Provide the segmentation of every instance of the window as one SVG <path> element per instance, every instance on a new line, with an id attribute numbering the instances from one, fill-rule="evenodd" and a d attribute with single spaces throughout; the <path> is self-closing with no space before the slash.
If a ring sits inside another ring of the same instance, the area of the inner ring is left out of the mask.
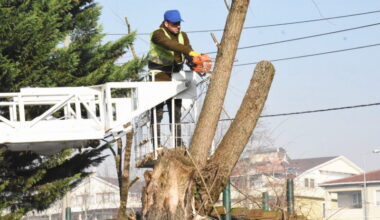
<path id="1" fill-rule="evenodd" d="M 315 186 L 315 180 L 314 179 L 310 179 L 310 188 L 314 188 Z"/>
<path id="2" fill-rule="evenodd" d="M 284 173 L 275 172 L 274 175 L 275 178 L 280 178 L 284 177 Z"/>
<path id="3" fill-rule="evenodd" d="M 375 195 L 376 201 L 376 205 L 380 205 L 380 190 L 376 190 L 376 197 Z"/>
<path id="4" fill-rule="evenodd" d="M 338 192 L 338 197 L 337 195 L 338 203 L 338 207 L 341 208 L 349 208 L 351 209 L 362 208 L 362 196 L 361 191 L 349 191 L 345 192 Z"/>
<path id="5" fill-rule="evenodd" d="M 310 178 L 305 178 L 304 181 L 304 186 L 308 188 L 315 188 L 315 180 Z"/>
<path id="6" fill-rule="evenodd" d="M 249 184 L 251 185 L 248 185 L 252 188 L 258 185 L 256 184 L 259 182 L 261 182 L 261 180 L 260 175 L 252 175 L 250 176 L 249 177 Z"/>
<path id="7" fill-rule="evenodd" d="M 361 193 L 357 192 L 355 193 L 354 193 L 352 197 L 353 201 L 353 207 L 356 208 L 361 208 Z"/>

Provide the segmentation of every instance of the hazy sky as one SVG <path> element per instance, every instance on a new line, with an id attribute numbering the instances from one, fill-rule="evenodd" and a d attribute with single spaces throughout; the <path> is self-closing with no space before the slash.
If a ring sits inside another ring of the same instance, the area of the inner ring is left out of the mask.
<path id="1" fill-rule="evenodd" d="M 276 75 L 265 108 L 264 115 L 341 107 L 375 103 L 380 102 L 380 73 L 379 69 L 380 45 L 361 49 L 310 57 L 273 62 L 276 69 Z M 370 153 L 374 149 L 380 149 L 380 106 L 376 106 L 301 115 L 262 118 L 260 122 L 267 130 L 274 141 L 273 147 L 284 147 L 292 158 L 299 158 L 343 155 L 366 170 L 380 169 L 380 154 Z M 371 13 L 366 15 L 349 17 L 340 19 L 332 19 L 316 22 L 261 28 L 244 29 L 239 46 L 243 47 L 319 34 L 374 24 L 365 28 L 296 41 L 238 50 L 236 58 L 236 65 L 259 61 L 293 57 L 364 46 L 380 43 L 380 13 Z M 194 0 L 190 1 L 176 0 L 138 0 L 101 0 L 100 4 L 103 8 L 100 21 L 106 34 L 122 34 L 128 32 L 123 18 L 127 16 L 132 27 L 138 33 L 149 33 L 156 29 L 162 21 L 164 11 L 170 9 L 180 9 L 183 18 L 182 31 L 189 31 L 222 29 L 225 23 L 227 11 L 223 0 Z M 259 0 L 251 1 L 244 27 L 327 18 L 380 10 L 380 1 L 374 0 Z M 239 106 L 252 74 L 254 65 L 234 67 L 225 104 L 227 111 L 233 116 Z M 203 33 L 188 33 L 193 49 L 203 53 L 217 51 L 208 31 Z M 148 35 L 138 35 L 135 46 L 139 55 L 147 54 L 149 48 Z M 105 40 L 110 41 L 118 38 L 118 35 L 107 35 Z M 220 41 L 222 32 L 212 31 Z M 133 56 L 128 52 L 123 59 L 129 59 Z M 212 58 L 216 55 L 211 53 Z"/>

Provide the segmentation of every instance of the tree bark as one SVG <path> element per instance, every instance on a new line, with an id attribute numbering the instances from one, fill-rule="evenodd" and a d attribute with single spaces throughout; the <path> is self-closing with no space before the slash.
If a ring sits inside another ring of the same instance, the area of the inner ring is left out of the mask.
<path id="1" fill-rule="evenodd" d="M 249 0 L 236 0 L 232 2 L 230 11 L 226 23 L 224 32 L 218 52 L 212 77 L 198 121 L 192 139 L 189 150 L 196 163 L 200 166 L 205 165 L 215 133 L 222 109 L 234 60 L 243 26 L 247 10 L 249 4 Z"/>
<path id="2" fill-rule="evenodd" d="M 201 167 L 197 164 L 192 156 L 185 149 L 165 150 L 161 154 L 145 189 L 143 216 L 148 220 L 162 219 L 191 219 L 195 216 L 199 215 L 203 216 L 211 213 L 214 204 L 218 199 L 220 194 L 225 186 L 233 168 L 238 160 L 244 148 L 250 137 L 264 106 L 274 74 L 274 67 L 270 62 L 262 61 L 256 66 L 254 75 L 250 82 L 248 89 L 236 117 L 217 149 L 214 155 L 208 160 L 206 165 Z"/>
<path id="3" fill-rule="evenodd" d="M 226 185 L 230 175 L 246 145 L 256 125 L 264 106 L 274 75 L 275 70 L 272 64 L 266 61 L 262 61 L 255 67 L 254 75 L 251 80 L 242 103 L 235 118 L 222 140 L 218 147 L 201 172 L 208 185 L 211 196 L 211 199 L 203 187 L 200 187 L 199 193 L 199 197 L 203 199 L 198 202 L 204 203 L 204 211 L 201 213 L 210 213 L 214 201 L 215 203 L 219 197 L 220 193 Z M 202 180 L 198 176 L 196 181 L 197 185 L 201 185 Z"/>
<path id="4" fill-rule="evenodd" d="M 129 176 L 130 162 L 132 145 L 133 135 L 133 130 L 132 130 L 126 134 L 126 143 L 124 149 L 124 157 L 122 151 L 123 148 L 121 139 L 117 139 L 118 150 L 118 154 L 116 158 L 117 159 L 116 163 L 119 185 L 119 189 L 120 201 L 118 213 L 118 220 L 131 219 L 127 214 L 127 208 L 128 196 L 129 188 L 139 179 L 137 178 L 131 181 L 129 180 Z M 123 162 L 121 161 L 123 156 Z"/>
<path id="5" fill-rule="evenodd" d="M 146 173 L 146 184 L 143 194 L 143 218 L 150 220 L 160 220 L 195 219 L 196 217 L 209 215 L 213 209 L 214 204 L 225 186 L 231 172 L 251 135 L 263 108 L 274 74 L 274 68 L 270 62 L 260 62 L 256 67 L 255 72 L 237 115 L 214 155 L 207 161 L 211 145 L 222 108 L 239 39 L 248 6 L 249 0 L 236 0 L 232 3 L 221 45 L 217 55 L 214 73 L 196 129 L 193 136 L 189 151 L 183 148 L 167 149 L 161 151 L 152 173 Z"/>
<path id="6" fill-rule="evenodd" d="M 172 150 L 163 150 L 162 154 L 159 159 L 154 169 L 152 174 L 149 178 L 149 182 L 145 188 L 143 206 L 143 215 L 144 219 L 153 220 L 170 220 L 185 219 L 183 220 L 192 219 L 193 214 L 191 207 L 192 195 L 191 191 L 192 185 L 192 178 L 195 170 L 185 154 L 185 149 L 179 148 Z"/>

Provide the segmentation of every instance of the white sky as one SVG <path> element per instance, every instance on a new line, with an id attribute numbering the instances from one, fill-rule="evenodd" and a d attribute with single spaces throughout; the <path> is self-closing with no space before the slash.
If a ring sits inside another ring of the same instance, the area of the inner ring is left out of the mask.
<path id="1" fill-rule="evenodd" d="M 275 62 L 276 74 L 263 114 L 275 114 L 374 103 L 380 102 L 380 77 L 379 68 L 380 46 L 369 48 L 306 58 Z M 264 118 L 259 121 L 267 128 L 275 142 L 273 147 L 284 147 L 292 158 L 299 158 L 343 155 L 366 170 L 380 169 L 380 154 L 371 154 L 372 149 L 380 149 L 380 106 L 370 107 L 292 116 Z M 134 0 L 100 0 L 100 4 L 103 8 L 100 22 L 103 26 L 104 32 L 115 34 L 128 32 L 123 18 L 127 16 L 133 29 L 140 33 L 149 33 L 156 29 L 162 21 L 164 11 L 170 9 L 180 9 L 183 18 L 182 31 L 220 29 L 224 27 L 227 13 L 223 0 L 194 0 L 190 1 L 178 0 Z M 251 2 L 246 19 L 245 27 L 323 18 L 380 10 L 380 1 L 376 0 L 259 0 Z M 242 50 L 238 51 L 236 58 L 238 64 L 310 54 L 380 43 L 380 24 L 371 27 L 309 39 Z M 323 33 L 372 24 L 380 22 L 380 13 L 318 22 L 267 28 L 247 29 L 242 33 L 240 47 Z M 240 103 L 252 74 L 254 66 L 234 67 L 225 106 L 230 115 L 234 115 Z M 195 52 L 208 52 L 217 50 L 208 32 L 188 34 Z M 146 54 L 149 49 L 149 40 L 147 35 L 139 35 L 135 45 L 138 55 Z M 106 40 L 111 41 L 121 36 L 107 35 Z M 214 32 L 220 41 L 222 32 Z M 133 57 L 129 52 L 124 59 Z"/>

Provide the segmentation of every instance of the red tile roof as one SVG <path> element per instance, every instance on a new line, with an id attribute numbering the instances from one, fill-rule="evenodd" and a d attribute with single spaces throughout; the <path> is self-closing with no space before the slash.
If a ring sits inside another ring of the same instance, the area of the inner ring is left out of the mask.
<path id="1" fill-rule="evenodd" d="M 362 183 L 364 179 L 364 174 L 360 174 L 356 175 L 339 179 L 326 182 L 321 184 L 321 186 L 328 185 L 344 184 L 353 183 Z M 380 170 L 376 170 L 371 172 L 366 173 L 366 182 L 380 182 Z"/>

